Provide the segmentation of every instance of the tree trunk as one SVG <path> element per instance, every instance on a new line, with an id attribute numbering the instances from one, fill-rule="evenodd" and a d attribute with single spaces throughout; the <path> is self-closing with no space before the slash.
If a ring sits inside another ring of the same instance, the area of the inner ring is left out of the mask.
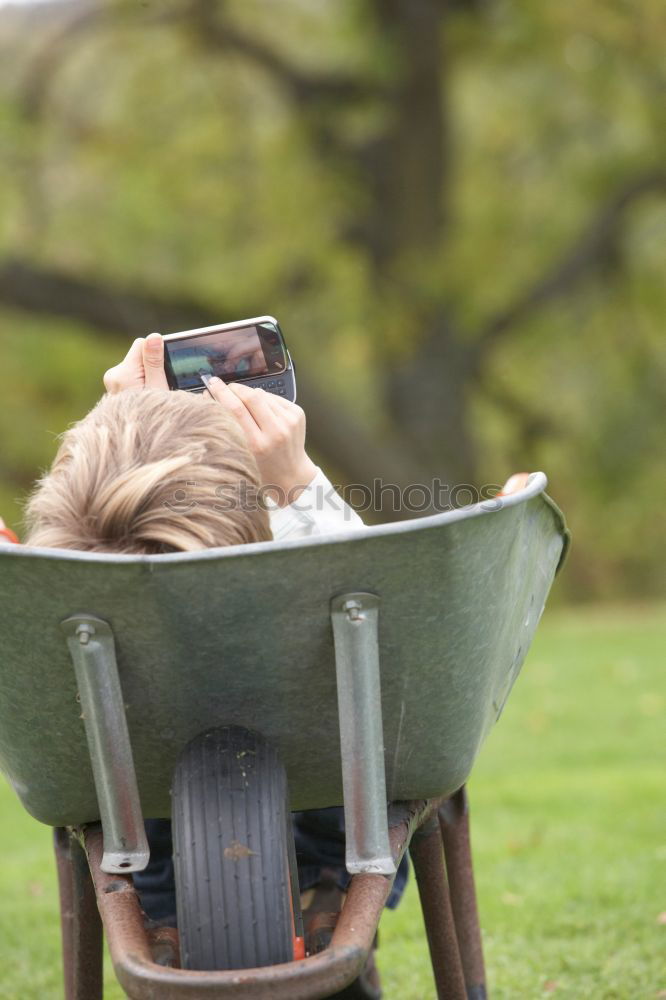
<path id="1" fill-rule="evenodd" d="M 469 380 L 474 375 L 473 352 L 457 335 L 450 318 L 440 306 L 433 307 L 422 299 L 418 281 L 412 280 L 421 267 L 426 268 L 446 237 L 448 228 L 448 186 L 451 151 L 446 102 L 446 53 L 443 43 L 445 4 L 440 0 L 376 0 L 375 9 L 380 30 L 395 52 L 397 78 L 396 97 L 387 129 L 374 148 L 368 183 L 371 188 L 372 217 L 368 225 L 368 246 L 378 292 L 389 300 L 397 294 L 407 296 L 413 326 L 404 333 L 413 350 L 407 361 L 383 358 L 385 408 L 392 418 L 396 437 L 402 439 L 426 478 L 439 475 L 451 484 L 473 482 L 477 466 L 474 441 L 469 422 Z"/>

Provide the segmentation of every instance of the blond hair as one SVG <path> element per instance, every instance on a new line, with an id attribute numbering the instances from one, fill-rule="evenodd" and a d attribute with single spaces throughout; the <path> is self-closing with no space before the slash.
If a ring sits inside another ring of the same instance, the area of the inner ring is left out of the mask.
<path id="1" fill-rule="evenodd" d="M 194 550 L 271 539 L 267 512 L 258 500 L 259 475 L 256 463 L 234 418 L 218 404 L 209 405 L 192 393 L 141 389 L 104 396 L 85 418 L 66 431 L 51 469 L 37 484 L 26 506 L 29 545 L 100 552 L 153 553 Z"/>

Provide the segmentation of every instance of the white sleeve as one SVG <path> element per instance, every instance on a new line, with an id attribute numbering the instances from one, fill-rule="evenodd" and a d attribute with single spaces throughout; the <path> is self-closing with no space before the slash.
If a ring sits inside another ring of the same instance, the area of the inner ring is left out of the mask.
<path id="1" fill-rule="evenodd" d="M 337 532 L 355 530 L 364 526 L 360 517 L 343 499 L 336 491 L 319 467 L 314 478 L 293 503 L 282 508 L 274 507 L 269 509 L 270 523 L 274 540 L 280 540 L 319 536 Z"/>

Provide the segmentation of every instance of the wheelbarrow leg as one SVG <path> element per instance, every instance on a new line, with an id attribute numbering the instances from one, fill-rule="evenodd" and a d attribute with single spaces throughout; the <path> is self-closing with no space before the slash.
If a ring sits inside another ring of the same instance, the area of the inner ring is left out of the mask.
<path id="1" fill-rule="evenodd" d="M 437 818 L 433 817 L 420 829 L 416 831 L 411 841 L 409 850 L 414 866 L 431 958 L 438 1000 L 466 1000 L 466 989 L 445 871 L 442 838 Z"/>
<path id="2" fill-rule="evenodd" d="M 444 847 L 453 914 L 467 991 L 468 1000 L 486 1000 L 487 996 L 481 934 L 478 915 L 470 841 L 468 800 L 466 790 L 464 786 L 440 806 L 439 818 Z"/>
<path id="3" fill-rule="evenodd" d="M 85 853 L 75 836 L 62 827 L 54 830 L 54 841 L 59 887 L 65 1000 L 103 1000 L 103 947 L 102 925 L 97 906 L 94 887 Z"/>

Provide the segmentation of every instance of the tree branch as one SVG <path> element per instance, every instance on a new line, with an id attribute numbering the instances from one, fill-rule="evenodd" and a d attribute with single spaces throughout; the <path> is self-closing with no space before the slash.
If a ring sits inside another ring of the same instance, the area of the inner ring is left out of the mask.
<path id="1" fill-rule="evenodd" d="M 122 4 L 76 8 L 72 11 L 65 10 L 54 31 L 49 33 L 29 63 L 28 68 L 19 86 L 19 102 L 23 115 L 30 120 L 42 118 L 49 95 L 52 91 L 54 78 L 60 67 L 71 51 L 80 46 L 82 38 L 97 30 L 116 27 L 127 17 L 137 20 L 136 3 L 129 2 Z M 160 23 L 171 18 L 168 12 L 140 11 L 140 25 Z M 38 8 L 34 13 L 35 18 L 41 17 L 41 13 Z"/>
<path id="2" fill-rule="evenodd" d="M 198 327 L 219 321 L 202 303 L 184 298 L 158 297 L 96 281 L 77 278 L 58 271 L 42 268 L 26 261 L 7 260 L 0 264 L 0 301 L 3 305 L 35 314 L 76 320 L 108 334 L 137 336 L 152 330 L 165 331 Z M 238 313 L 237 304 L 230 303 L 220 307 L 220 312 L 233 315 Z"/>
<path id="3" fill-rule="evenodd" d="M 239 29 L 229 22 L 216 16 L 216 6 L 208 0 L 192 0 L 189 8 L 190 18 L 183 18 L 197 40 L 209 49 L 235 52 L 245 57 L 270 74 L 286 91 L 294 101 L 302 106 L 321 102 L 350 103 L 369 98 L 387 98 L 392 96 L 392 90 L 379 82 L 335 73 L 308 73 L 294 66 L 271 47 Z"/>
<path id="4" fill-rule="evenodd" d="M 628 183 L 599 211 L 574 243 L 549 270 L 511 304 L 485 324 L 475 342 L 477 357 L 481 357 L 489 346 L 495 343 L 518 323 L 529 317 L 538 308 L 568 293 L 577 285 L 597 270 L 617 240 L 628 207 L 646 195 L 666 191 L 666 171 L 655 171 L 640 176 Z"/>

